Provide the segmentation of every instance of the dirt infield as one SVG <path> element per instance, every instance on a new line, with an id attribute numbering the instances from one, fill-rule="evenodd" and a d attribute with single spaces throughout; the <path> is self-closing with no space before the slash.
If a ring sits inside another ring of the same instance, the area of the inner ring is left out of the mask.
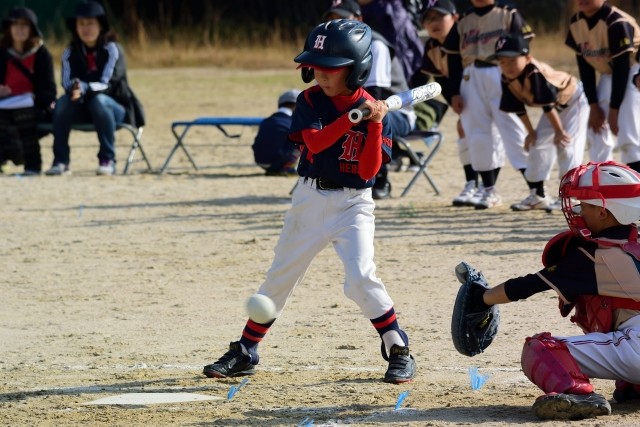
<path id="1" fill-rule="evenodd" d="M 562 216 L 536 212 L 511 213 L 507 207 L 527 194 L 520 174 L 505 166 L 498 183 L 505 205 L 488 211 L 449 207 L 451 199 L 462 188 L 463 176 L 456 154 L 453 116 L 448 116 L 442 126 L 447 141 L 430 168 L 443 193 L 437 197 L 422 177 L 405 199 L 398 196 L 412 175 L 406 172 L 391 173 L 394 198 L 377 203 L 376 260 L 379 273 L 395 302 L 399 320 L 409 334 L 419 370 L 415 382 L 398 386 L 381 382 L 386 366 L 379 353 L 380 342 L 374 329 L 342 291 L 343 269 L 331 247 L 321 253 L 262 345 L 259 372 L 229 401 L 226 394 L 241 379 L 213 380 L 201 375 L 202 366 L 215 360 L 240 334 L 245 321 L 244 301 L 258 287 L 269 266 L 295 179 L 264 176 L 252 161 L 250 129 L 237 140 L 224 140 L 215 129 L 195 128 L 187 141 L 202 170 L 193 172 L 180 151 L 164 175 L 141 173 L 143 163 L 135 163 L 129 176 L 95 177 L 97 142 L 93 134 L 72 134 L 72 176 L 23 178 L 3 175 L 0 215 L 3 230 L 0 329 L 0 423 L 4 425 L 187 426 L 238 426 L 345 425 L 451 426 L 456 425 L 538 425 L 529 408 L 540 392 L 520 371 L 520 353 L 525 337 L 544 330 L 560 335 L 578 334 L 580 330 L 558 314 L 555 294 L 547 293 L 501 307 L 502 323 L 499 335 L 487 352 L 472 359 L 457 354 L 450 340 L 450 316 L 458 286 L 452 269 L 462 259 L 482 270 L 492 284 L 540 268 L 540 253 L 547 239 L 567 226 Z M 173 145 L 170 122 L 210 115 L 266 115 L 275 109 L 276 95 L 300 81 L 294 70 L 255 73 L 207 69 L 159 70 L 132 71 L 132 85 L 145 104 L 149 119 L 142 141 L 154 167 L 158 169 Z M 137 405 L 85 405 L 95 400 L 125 393 L 193 392 L 222 399 L 201 402 Z M 572 424 L 629 426 L 640 425 L 640 404 L 613 404 L 612 416 Z M 481 389 L 472 391 L 467 370 L 472 367 L 491 377 Z M 610 399 L 614 382 L 594 379 L 597 390 Z M 121 170 L 127 150 L 124 134 L 119 134 L 118 159 Z M 42 140 L 46 167 L 51 161 L 51 137 Z M 402 391 L 410 391 L 399 411 L 394 408 Z"/>

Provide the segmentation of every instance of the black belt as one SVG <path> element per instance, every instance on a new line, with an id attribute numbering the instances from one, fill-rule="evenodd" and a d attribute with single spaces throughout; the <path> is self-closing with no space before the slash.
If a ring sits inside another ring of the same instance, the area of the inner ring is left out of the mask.
<path id="1" fill-rule="evenodd" d="M 479 60 L 475 60 L 474 63 L 475 66 L 479 68 L 483 68 L 496 67 L 497 65 L 497 64 L 490 62 Z"/>
<path id="2" fill-rule="evenodd" d="M 334 182 L 333 181 L 323 177 L 319 177 L 315 178 L 305 177 L 304 180 L 305 184 L 309 180 L 314 181 L 315 179 L 316 188 L 322 190 L 341 190 L 345 187 L 341 185 Z"/>

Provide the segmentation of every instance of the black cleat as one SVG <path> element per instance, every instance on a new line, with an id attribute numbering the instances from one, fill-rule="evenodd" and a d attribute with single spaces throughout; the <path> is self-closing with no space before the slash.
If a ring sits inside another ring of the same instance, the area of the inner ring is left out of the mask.
<path id="1" fill-rule="evenodd" d="M 230 343 L 229 349 L 219 360 L 212 364 L 204 366 L 203 374 L 210 378 L 223 378 L 250 375 L 254 375 L 256 364 L 252 363 L 253 359 L 252 357 L 243 353 L 241 345 L 239 341 Z"/>
<path id="2" fill-rule="evenodd" d="M 535 401 L 532 408 L 535 415 L 539 418 L 553 420 L 578 420 L 588 418 L 594 418 L 601 415 L 611 415 L 611 407 L 608 401 L 602 395 L 592 392 L 592 393 L 580 395 L 576 394 L 552 393 L 547 394 L 540 397 Z"/>
<path id="3" fill-rule="evenodd" d="M 377 186 L 379 187 L 374 186 L 372 189 L 372 195 L 373 199 L 378 200 L 387 199 L 391 197 L 391 183 L 387 181 L 381 186 Z"/>
<path id="4" fill-rule="evenodd" d="M 390 350 L 388 358 L 389 366 L 385 374 L 384 382 L 397 384 L 412 381 L 415 375 L 416 369 L 416 363 L 414 359 L 410 354 L 409 347 L 404 347 L 396 345 L 393 345 Z"/>
<path id="5" fill-rule="evenodd" d="M 627 401 L 640 399 L 640 385 L 631 383 L 621 380 L 617 380 L 615 383 L 615 389 L 613 393 L 613 398 L 619 403 L 627 402 Z"/>

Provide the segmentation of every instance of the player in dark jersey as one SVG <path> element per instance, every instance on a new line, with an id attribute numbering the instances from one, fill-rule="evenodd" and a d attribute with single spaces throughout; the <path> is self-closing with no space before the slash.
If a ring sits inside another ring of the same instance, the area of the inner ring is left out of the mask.
<path id="1" fill-rule="evenodd" d="M 388 107 L 384 101 L 377 101 L 362 88 L 369 75 L 372 59 L 371 47 L 372 35 L 370 27 L 359 21 L 340 19 L 320 24 L 309 33 L 303 52 L 294 59 L 301 67 L 303 80 L 308 83 L 315 79 L 317 84 L 304 91 L 298 98 L 292 121 L 290 139 L 304 146 L 297 172 L 300 176 L 292 198 L 292 206 L 286 216 L 272 265 L 258 293 L 270 297 L 274 302 L 279 316 L 295 287 L 301 280 L 315 256 L 331 243 L 343 263 L 345 274 L 344 293 L 359 306 L 364 316 L 369 319 L 382 339 L 382 355 L 389 363 L 384 382 L 399 383 L 411 381 L 415 377 L 416 363 L 409 350 L 408 335 L 399 327 L 393 303 L 382 282 L 375 274 L 374 251 L 374 206 L 371 187 L 383 161 L 388 162 L 391 154 L 391 137 L 387 117 Z M 252 374 L 258 361 L 258 345 L 273 324 L 274 320 L 263 324 L 248 320 L 239 341 L 231 343 L 229 351 L 216 362 L 204 368 L 204 375 L 216 378 Z M 372 111 L 362 122 L 354 125 L 349 119 L 349 112 L 353 107 Z"/>

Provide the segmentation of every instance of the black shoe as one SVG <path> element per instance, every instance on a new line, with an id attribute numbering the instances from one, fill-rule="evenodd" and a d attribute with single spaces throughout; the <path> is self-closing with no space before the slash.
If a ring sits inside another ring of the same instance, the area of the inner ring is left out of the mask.
<path id="1" fill-rule="evenodd" d="M 239 341 L 230 343 L 229 350 L 219 360 L 212 364 L 204 366 L 203 374 L 210 378 L 221 378 L 241 376 L 254 374 L 257 361 L 254 365 L 252 357 L 243 353 L 241 345 Z"/>
<path id="2" fill-rule="evenodd" d="M 414 359 L 410 354 L 409 347 L 404 347 L 394 344 L 391 348 L 388 356 L 389 366 L 385 374 L 384 382 L 391 383 L 402 383 L 412 381 L 415 375 L 416 369 L 416 363 Z"/>
<path id="3" fill-rule="evenodd" d="M 640 385 L 631 383 L 621 380 L 617 380 L 615 383 L 615 389 L 613 393 L 613 397 L 618 403 L 622 403 L 627 401 L 640 399 Z"/>
<path id="4" fill-rule="evenodd" d="M 534 413 L 538 418 L 545 419 L 568 420 L 578 420 L 588 418 L 594 418 L 600 415 L 611 415 L 611 407 L 608 401 L 602 395 L 592 392 L 592 393 L 580 395 L 575 394 L 551 393 L 539 397 L 534 403 L 532 408 Z"/>
<path id="5" fill-rule="evenodd" d="M 391 186 L 390 182 L 386 181 L 380 188 L 373 187 L 372 190 L 372 197 L 377 200 L 390 198 L 391 194 Z"/>

